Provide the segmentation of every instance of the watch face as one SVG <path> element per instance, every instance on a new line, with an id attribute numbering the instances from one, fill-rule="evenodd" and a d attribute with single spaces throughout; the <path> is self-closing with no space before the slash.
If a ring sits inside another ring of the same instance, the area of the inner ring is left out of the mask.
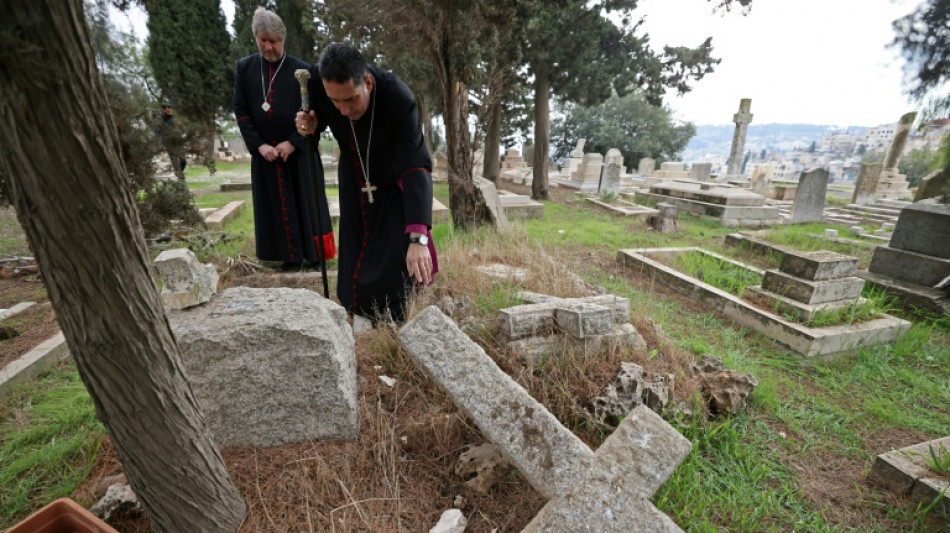
<path id="1" fill-rule="evenodd" d="M 427 246 L 429 242 L 429 239 L 427 235 L 421 235 L 417 240 L 418 243 L 424 246 Z"/>

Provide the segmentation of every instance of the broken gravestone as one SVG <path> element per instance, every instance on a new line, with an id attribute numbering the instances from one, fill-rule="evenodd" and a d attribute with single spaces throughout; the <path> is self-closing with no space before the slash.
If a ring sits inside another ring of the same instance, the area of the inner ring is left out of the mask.
<path id="1" fill-rule="evenodd" d="M 219 276 L 213 264 L 201 264 L 193 252 L 186 248 L 162 251 L 153 263 L 156 270 L 163 282 L 161 297 L 165 306 L 172 309 L 184 309 L 207 302 L 216 293 Z"/>
<path id="2" fill-rule="evenodd" d="M 168 312 L 168 319 L 180 349 L 188 380 L 217 443 L 222 446 L 270 446 L 324 439 L 354 439 L 357 434 L 357 394 L 354 340 L 344 308 L 312 291 L 304 289 L 234 287 L 216 295 L 205 305 L 186 310 Z"/>
<path id="3" fill-rule="evenodd" d="M 418 366 L 425 371 L 539 493 L 550 500 L 523 531 L 676 532 L 682 531 L 670 518 L 652 505 L 648 500 L 691 450 L 691 443 L 645 405 L 635 408 L 595 452 L 564 426 L 542 405 L 499 368 L 485 352 L 434 306 L 429 306 L 407 323 L 398 334 L 400 342 Z"/>

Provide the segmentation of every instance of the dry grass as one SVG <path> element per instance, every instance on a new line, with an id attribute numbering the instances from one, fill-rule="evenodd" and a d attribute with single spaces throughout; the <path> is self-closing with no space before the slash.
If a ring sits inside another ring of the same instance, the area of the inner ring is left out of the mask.
<path id="1" fill-rule="evenodd" d="M 454 471 L 461 453 L 486 441 L 475 426 L 455 407 L 445 394 L 416 367 L 398 343 L 395 327 L 391 325 L 357 336 L 356 350 L 359 378 L 359 436 L 355 442 L 314 442 L 270 448 L 244 448 L 223 450 L 230 473 L 248 503 L 249 515 L 245 531 L 279 532 L 296 531 L 362 532 L 427 531 L 447 508 L 460 507 L 469 520 L 468 532 L 519 531 L 541 508 L 545 502 L 514 469 L 486 495 L 470 489 Z M 682 378 L 693 358 L 668 342 L 648 323 L 636 323 L 651 347 L 644 353 L 631 353 L 614 346 L 595 353 L 567 346 L 534 366 L 506 351 L 497 339 L 494 326 L 497 307 L 516 305 L 518 301 L 500 302 L 521 289 L 564 297 L 583 296 L 588 288 L 543 250 L 523 245 L 524 235 L 516 232 L 505 236 L 473 233 L 457 245 L 440 250 L 441 271 L 436 284 L 414 298 L 409 316 L 446 298 L 468 297 L 477 303 L 470 315 L 457 318 L 465 331 L 480 343 L 493 360 L 590 446 L 596 448 L 610 430 L 592 418 L 590 403 L 617 374 L 621 360 L 635 361 L 652 371 L 673 373 Z M 528 270 L 524 283 L 503 282 L 478 273 L 476 265 L 502 263 Z M 95 474 L 81 493 L 90 499 L 94 480 L 118 472 L 120 466 L 107 446 Z M 147 520 L 142 516 L 121 518 L 114 523 L 120 531 L 136 532 L 148 530 Z M 696 392 L 688 380 L 677 384 L 676 397 L 687 398 Z M 398 380 L 391 388 L 378 379 L 382 374 Z M 254 284 L 269 286 L 258 274 Z"/>

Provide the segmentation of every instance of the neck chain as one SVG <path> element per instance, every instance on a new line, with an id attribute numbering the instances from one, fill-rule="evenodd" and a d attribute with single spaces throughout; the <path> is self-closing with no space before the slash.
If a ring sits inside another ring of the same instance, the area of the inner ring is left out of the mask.
<path id="1" fill-rule="evenodd" d="M 372 103 L 369 135 L 367 143 L 367 155 L 364 163 L 358 144 L 358 141 L 352 119 L 349 120 L 359 161 L 363 170 L 366 186 L 360 189 L 363 192 L 367 193 L 369 203 L 373 203 L 373 191 L 378 188 L 372 185 L 370 180 L 368 163 L 369 163 L 373 127 L 375 114 L 376 92 L 376 87 L 374 82 L 374 87 L 372 93 Z"/>
<path id="2" fill-rule="evenodd" d="M 286 58 L 286 54 L 283 55 L 277 69 L 271 77 L 266 90 L 264 84 L 264 71 L 263 66 L 265 59 L 261 53 L 261 80 L 263 96 L 263 102 L 261 107 L 265 112 L 269 111 L 271 107 L 268 101 L 268 96 L 271 90 L 273 82 L 284 62 Z"/>

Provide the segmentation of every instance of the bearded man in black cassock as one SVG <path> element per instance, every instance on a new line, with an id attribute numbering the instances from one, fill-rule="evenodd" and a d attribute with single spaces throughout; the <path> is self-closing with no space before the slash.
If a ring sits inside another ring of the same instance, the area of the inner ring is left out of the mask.
<path id="1" fill-rule="evenodd" d="M 314 105 L 310 115 L 297 113 L 297 130 L 303 135 L 315 134 L 329 127 L 340 146 L 339 179 L 340 214 L 339 227 L 340 241 L 337 295 L 342 305 L 351 313 L 376 321 L 387 317 L 401 323 L 405 318 L 407 299 L 413 287 L 430 285 L 438 268 L 435 248 L 431 238 L 432 199 L 431 158 L 425 144 L 415 98 L 404 82 L 391 72 L 367 64 L 356 47 L 334 42 L 323 50 L 318 64 L 312 68 L 309 90 Z"/>
<path id="2" fill-rule="evenodd" d="M 252 156 L 252 195 L 254 207 L 256 254 L 261 261 L 283 261 L 278 270 L 300 269 L 304 259 L 316 264 L 319 259 L 317 245 L 322 245 L 325 260 L 332 259 L 336 253 L 324 189 L 323 169 L 317 159 L 317 176 L 309 176 L 304 140 L 294 129 L 294 117 L 301 105 L 300 85 L 294 76 L 295 69 L 308 69 L 308 63 L 284 53 L 283 45 L 287 30 L 278 15 L 259 7 L 253 15 L 252 28 L 260 53 L 245 57 L 237 62 L 233 105 L 238 125 L 247 148 Z M 319 206 L 323 223 L 323 231 L 319 233 L 314 208 L 314 191 L 320 192 Z"/>

